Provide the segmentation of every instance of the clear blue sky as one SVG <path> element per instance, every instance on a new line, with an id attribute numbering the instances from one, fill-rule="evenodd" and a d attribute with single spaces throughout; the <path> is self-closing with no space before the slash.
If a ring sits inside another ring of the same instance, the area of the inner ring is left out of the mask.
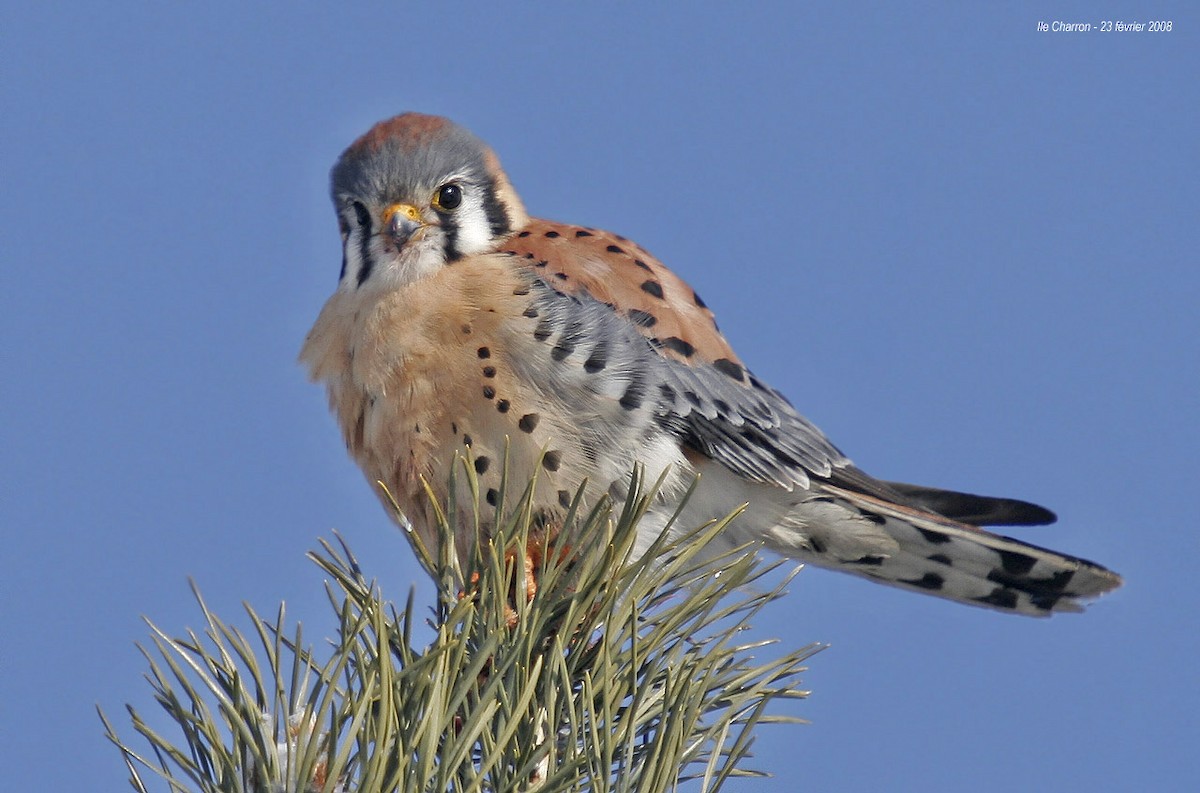
<path id="1" fill-rule="evenodd" d="M 813 724 L 763 729 L 756 764 L 779 776 L 734 790 L 1188 790 L 1199 776 L 1197 451 L 1200 380 L 1199 12 L 1186 3 L 930 4 L 797 11 L 786 3 L 653 8 L 630 4 L 514 11 L 506 4 L 297 4 L 273 14 L 214 3 L 133 12 L 6 10 L 0 23 L 4 138 L 2 209 L 0 516 L 6 563 L 0 581 L 0 736 L 8 790 L 123 790 L 125 773 L 93 713 L 97 702 L 123 724 L 123 703 L 154 709 L 134 642 L 147 638 L 142 613 L 175 633 L 201 621 L 185 581 L 193 575 L 216 612 L 235 620 L 243 600 L 268 613 L 285 599 L 291 617 L 326 625 L 322 577 L 303 554 L 336 526 L 391 595 L 401 599 L 421 573 L 343 449 L 321 393 L 293 362 L 303 336 L 336 280 L 341 252 L 325 180 L 337 153 L 372 122 L 408 108 L 451 116 L 492 143 L 534 214 L 611 229 L 642 242 L 701 291 L 740 354 L 867 470 L 879 476 L 1037 500 L 1057 510 L 1061 522 L 1020 536 L 1110 564 L 1128 584 L 1084 613 L 1034 622 L 966 608 L 812 569 L 758 626 L 793 647 L 819 639 L 834 645 L 811 661 L 812 698 L 787 707 Z M 1037 33 L 1038 20 L 1173 19 L 1171 34 Z"/>

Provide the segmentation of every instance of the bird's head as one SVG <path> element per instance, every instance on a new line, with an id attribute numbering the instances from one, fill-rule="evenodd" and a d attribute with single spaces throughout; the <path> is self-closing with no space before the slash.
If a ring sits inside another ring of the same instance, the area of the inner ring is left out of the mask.
<path id="1" fill-rule="evenodd" d="M 407 112 L 375 125 L 343 153 L 331 172 L 331 189 L 344 247 L 340 288 L 355 289 L 371 286 L 389 288 L 415 281 L 465 256 L 496 250 L 498 243 L 526 224 L 529 218 L 492 150 L 472 133 L 443 118 Z"/>

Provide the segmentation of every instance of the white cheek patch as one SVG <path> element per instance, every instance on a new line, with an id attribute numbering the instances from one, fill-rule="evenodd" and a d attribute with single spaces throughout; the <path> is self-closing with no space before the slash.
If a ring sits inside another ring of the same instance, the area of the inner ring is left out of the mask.
<path id="1" fill-rule="evenodd" d="M 460 254 L 468 255 L 488 250 L 492 243 L 490 224 L 480 198 L 478 191 L 472 190 L 466 196 L 454 219 L 457 232 L 455 247 Z"/>

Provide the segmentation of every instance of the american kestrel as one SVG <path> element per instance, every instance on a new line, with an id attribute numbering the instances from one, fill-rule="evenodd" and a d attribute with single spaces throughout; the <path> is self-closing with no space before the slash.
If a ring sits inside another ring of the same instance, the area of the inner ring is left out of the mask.
<path id="1" fill-rule="evenodd" d="M 560 519 L 583 481 L 591 503 L 606 493 L 620 499 L 635 463 L 643 463 L 651 480 L 666 471 L 664 487 L 638 530 L 642 550 L 664 529 L 696 474 L 701 482 L 670 531 L 684 531 L 750 504 L 721 536 L 722 550 L 756 540 L 783 556 L 963 603 L 1027 615 L 1080 610 L 1080 601 L 1118 587 L 1121 577 L 1097 564 L 984 531 L 981 525 L 1036 525 L 1054 521 L 1054 513 L 1033 504 L 878 480 L 860 470 L 778 392 L 752 374 L 718 330 L 712 314 L 694 290 L 636 243 L 601 229 L 530 218 L 494 153 L 469 131 L 442 118 L 408 112 L 375 125 L 345 151 L 332 169 L 332 194 L 344 247 L 340 280 L 308 336 L 300 356 L 314 380 L 324 382 L 350 452 L 371 482 L 382 481 L 427 549 L 438 541 L 422 478 L 444 499 L 452 461 L 469 446 L 483 501 L 494 505 L 506 447 L 510 481 L 525 483 L 537 472 L 536 508 Z M 460 532 L 473 524 L 462 506 Z"/>

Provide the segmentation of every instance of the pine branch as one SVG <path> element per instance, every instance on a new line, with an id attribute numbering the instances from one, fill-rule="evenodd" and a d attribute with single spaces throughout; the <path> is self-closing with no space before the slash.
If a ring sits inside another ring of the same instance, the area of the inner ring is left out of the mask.
<path id="1" fill-rule="evenodd" d="M 459 556 L 445 514 L 455 515 L 454 504 L 437 504 L 442 542 L 437 559 L 417 548 L 440 593 L 428 626 L 435 636 L 422 648 L 414 647 L 414 630 L 420 627 L 411 592 L 403 611 L 387 602 L 340 537 L 308 555 L 331 579 L 326 588 L 339 625 L 328 659 L 305 644 L 300 625 L 289 629 L 283 606 L 271 621 L 246 607 L 255 630 L 249 638 L 211 612 L 193 584 L 207 627 L 177 639 L 152 624 L 152 645 L 143 647 L 156 700 L 183 734 L 180 740 L 158 733 L 130 706 L 133 728 L 149 746 L 148 753 L 136 751 L 101 713 L 108 737 L 122 751 L 134 790 L 147 791 L 157 776 L 170 791 L 614 791 L 667 791 L 692 778 L 703 791 L 717 791 L 730 777 L 762 775 L 744 768 L 757 724 L 798 721 L 765 713 L 772 700 L 807 696 L 794 687 L 815 644 L 758 665 L 751 653 L 768 642 L 740 643 L 749 622 L 791 579 L 762 592 L 754 588 L 776 565 L 762 566 L 751 548 L 712 561 L 697 554 L 734 516 L 696 530 L 674 544 L 662 540 L 640 559 L 631 558 L 638 523 L 654 495 L 635 473 L 625 508 L 618 516 L 604 503 L 582 514 L 578 495 L 564 524 L 572 528 L 570 553 L 539 553 L 534 569 L 527 569 L 528 550 L 542 541 L 527 489 L 512 509 L 497 504 L 494 537 Z M 472 466 L 465 465 L 466 485 L 476 491 Z"/>

